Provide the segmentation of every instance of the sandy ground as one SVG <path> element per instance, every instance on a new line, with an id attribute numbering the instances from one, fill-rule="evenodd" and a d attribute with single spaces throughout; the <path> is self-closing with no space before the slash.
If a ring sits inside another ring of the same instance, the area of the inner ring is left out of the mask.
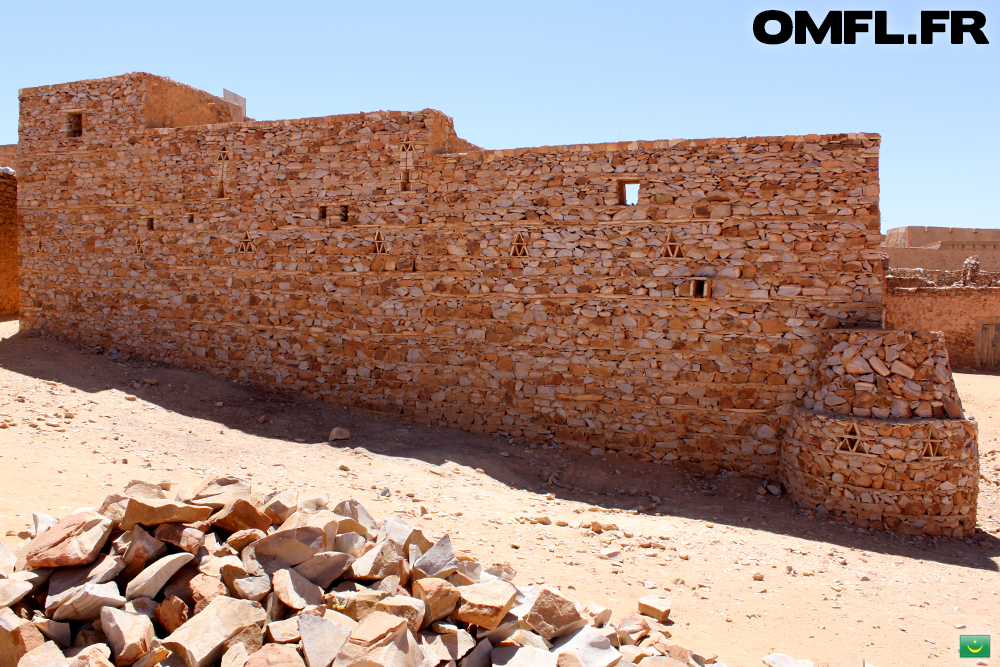
<path id="1" fill-rule="evenodd" d="M 979 419 L 983 477 L 979 502 L 979 532 L 975 540 L 925 539 L 856 529 L 816 517 L 778 496 L 755 500 L 759 480 L 728 476 L 695 478 L 673 468 L 616 458 L 599 459 L 568 449 L 542 449 L 514 441 L 410 423 L 221 380 L 214 376 L 82 351 L 66 343 L 17 334 L 17 321 L 0 322 L 0 426 L 0 486 L 0 541 L 15 546 L 33 510 L 61 516 L 79 505 L 94 505 L 132 479 L 172 481 L 178 487 L 192 487 L 205 476 L 229 471 L 249 478 L 258 489 L 294 488 L 359 499 L 378 519 L 393 514 L 419 523 L 431 535 L 449 532 L 458 546 L 487 563 L 508 561 L 518 570 L 517 583 L 544 581 L 566 586 L 575 598 L 612 606 L 615 620 L 634 612 L 637 598 L 651 593 L 673 599 L 673 641 L 730 665 L 761 665 L 760 658 L 776 650 L 823 664 L 865 657 L 874 667 L 976 664 L 958 657 L 959 634 L 995 634 L 1000 644 L 1000 375 L 959 373 L 956 379 L 968 413 Z M 324 440 L 332 425 L 350 428 L 353 438 L 333 447 Z M 579 526 L 596 522 L 618 526 L 599 533 Z M 601 560 L 601 548 L 621 547 L 618 558 Z M 641 514 L 634 508 L 651 506 L 656 496 L 660 505 Z M 532 522 L 546 516 L 552 524 Z"/>

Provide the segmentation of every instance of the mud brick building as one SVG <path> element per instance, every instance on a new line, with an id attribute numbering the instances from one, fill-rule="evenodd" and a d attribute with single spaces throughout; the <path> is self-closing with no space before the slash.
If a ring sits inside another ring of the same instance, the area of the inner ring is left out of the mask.
<path id="1" fill-rule="evenodd" d="M 917 268 L 934 271 L 950 271 L 961 270 L 964 261 L 971 256 L 977 256 L 984 271 L 995 272 L 1000 270 L 1000 230 L 992 229 L 910 226 L 890 229 L 886 232 L 882 247 L 883 252 L 887 254 L 891 268 Z"/>
<path id="2" fill-rule="evenodd" d="M 251 122 L 226 101 L 151 74 L 137 74 L 22 90 L 18 155 L 23 328 L 52 330 L 83 342 L 129 350 L 150 358 L 425 422 L 634 455 L 706 472 L 726 468 L 761 476 L 777 474 L 783 434 L 813 384 L 832 329 L 879 326 L 882 318 L 878 183 L 879 135 L 857 134 L 657 141 L 484 150 L 457 137 L 451 119 L 438 111 L 365 113 L 293 120 Z"/>

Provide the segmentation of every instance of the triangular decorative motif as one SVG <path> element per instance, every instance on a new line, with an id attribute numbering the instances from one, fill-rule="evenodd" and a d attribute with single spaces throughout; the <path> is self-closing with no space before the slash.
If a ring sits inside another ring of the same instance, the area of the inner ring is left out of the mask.
<path id="1" fill-rule="evenodd" d="M 237 253 L 249 253 L 254 254 L 258 251 L 255 243 L 251 237 L 248 230 L 246 231 L 243 238 L 240 242 L 237 248 Z"/>
<path id="2" fill-rule="evenodd" d="M 515 237 L 511 245 L 510 256 L 517 257 L 528 257 L 528 244 L 521 232 L 518 232 Z"/>
<path id="3" fill-rule="evenodd" d="M 867 454 L 869 453 L 866 445 L 863 440 L 863 436 L 859 431 L 855 423 L 852 423 L 838 443 L 837 451 Z"/>
<path id="4" fill-rule="evenodd" d="M 43 247 L 41 239 L 38 239 L 37 243 L 35 247 L 35 252 L 39 253 L 43 251 Z"/>
<path id="5" fill-rule="evenodd" d="M 134 238 L 132 245 L 132 250 L 134 254 L 144 254 L 144 247 L 141 239 L 138 236 Z"/>
<path id="6" fill-rule="evenodd" d="M 670 232 L 666 243 L 663 248 L 661 256 L 663 258 L 685 258 L 683 247 L 677 240 L 673 232 Z"/>
<path id="7" fill-rule="evenodd" d="M 935 458 L 945 458 L 947 454 L 944 446 L 947 442 L 937 431 L 932 425 L 928 430 L 921 456 L 922 459 Z"/>
<path id="8" fill-rule="evenodd" d="M 374 244 L 374 252 L 377 254 L 387 254 L 387 242 L 381 229 L 375 231 Z"/>

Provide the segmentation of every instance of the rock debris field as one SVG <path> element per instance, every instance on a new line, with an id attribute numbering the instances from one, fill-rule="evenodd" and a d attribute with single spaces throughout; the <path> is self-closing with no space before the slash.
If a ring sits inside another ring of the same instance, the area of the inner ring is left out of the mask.
<path id="1" fill-rule="evenodd" d="M 967 540 L 933 539 L 863 530 L 821 519 L 787 502 L 777 482 L 723 475 L 698 477 L 663 466 L 413 424 L 147 363 L 110 352 L 95 356 L 63 342 L 16 335 L 16 323 L 0 323 L 0 531 L 0 665 L 196 665 L 428 665 L 625 665 L 664 667 L 680 664 L 773 665 L 936 665 L 957 657 L 958 634 L 991 634 L 998 598 L 997 428 L 992 424 L 1000 394 L 996 376 L 955 375 L 967 412 L 980 420 L 981 465 L 980 532 Z M 341 440 L 327 441 L 332 428 L 342 428 Z"/>

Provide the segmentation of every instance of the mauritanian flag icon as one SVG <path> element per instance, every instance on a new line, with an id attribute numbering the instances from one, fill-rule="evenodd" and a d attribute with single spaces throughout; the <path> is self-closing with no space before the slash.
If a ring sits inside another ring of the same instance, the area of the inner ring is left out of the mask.
<path id="1" fill-rule="evenodd" d="M 990 657 L 990 635 L 960 635 L 960 657 L 964 658 L 968 657 L 985 658 Z"/>

